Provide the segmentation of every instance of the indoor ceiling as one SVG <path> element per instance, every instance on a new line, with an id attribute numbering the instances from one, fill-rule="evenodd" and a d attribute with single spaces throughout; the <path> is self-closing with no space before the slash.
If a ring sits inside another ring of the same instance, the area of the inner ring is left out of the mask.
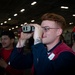
<path id="1" fill-rule="evenodd" d="M 32 20 L 36 20 L 33 22 L 37 23 L 40 23 L 40 17 L 45 13 L 50 12 L 59 14 L 63 16 L 66 20 L 68 27 L 70 26 L 74 26 L 75 24 L 75 17 L 71 15 L 75 14 L 75 0 L 0 0 L 0 30 L 8 30 L 9 28 L 12 29 L 12 27 L 19 26 L 20 29 L 21 25 L 22 24 L 23 24 L 27 22 L 28 23 L 32 22 L 30 21 Z M 62 6 L 68 7 L 68 9 L 61 9 L 61 5 Z M 34 1 L 38 2 L 34 5 L 31 5 L 31 2 L 32 4 Z M 25 10 L 24 12 L 20 12 L 21 9 L 25 9 Z M 13 15 L 17 13 L 17 14 L 19 15 L 15 16 Z M 11 18 L 11 20 L 9 20 L 7 19 Z M 7 23 L 5 23 L 3 22 L 7 21 Z M 12 30 L 17 30 L 15 29 L 14 29 Z"/>

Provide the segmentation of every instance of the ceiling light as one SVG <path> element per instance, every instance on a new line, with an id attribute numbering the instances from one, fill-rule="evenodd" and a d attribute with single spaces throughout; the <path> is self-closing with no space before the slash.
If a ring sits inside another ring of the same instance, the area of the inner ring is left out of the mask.
<path id="1" fill-rule="evenodd" d="M 14 14 L 14 16 L 17 16 L 19 14 Z"/>
<path id="2" fill-rule="evenodd" d="M 20 12 L 24 12 L 25 10 L 26 9 L 21 9 Z"/>
<path id="3" fill-rule="evenodd" d="M 22 27 L 24 24 L 21 24 Z"/>
<path id="4" fill-rule="evenodd" d="M 71 25 L 74 23 L 72 22 L 70 23 L 68 24 Z"/>
<path id="5" fill-rule="evenodd" d="M 3 23 L 0 24 L 3 25 Z"/>
<path id="6" fill-rule="evenodd" d="M 72 15 L 75 16 L 75 14 Z"/>
<path id="7" fill-rule="evenodd" d="M 34 5 L 38 2 L 35 1 L 30 4 L 33 5 Z"/>
<path id="8" fill-rule="evenodd" d="M 26 25 L 28 23 L 26 22 L 23 24 Z"/>
<path id="9" fill-rule="evenodd" d="M 31 20 L 31 22 L 34 22 L 36 20 Z"/>
<path id="10" fill-rule="evenodd" d="M 68 9 L 70 7 L 65 6 L 61 6 L 62 9 Z"/>
<path id="11" fill-rule="evenodd" d="M 11 20 L 11 18 L 8 18 L 8 20 Z"/>
<path id="12" fill-rule="evenodd" d="M 15 27 L 18 28 L 18 26 Z"/>
<path id="13" fill-rule="evenodd" d="M 4 23 L 7 23 L 7 21 L 4 21 Z"/>
<path id="14" fill-rule="evenodd" d="M 9 31 L 11 30 L 10 28 Z"/>
<path id="15" fill-rule="evenodd" d="M 14 27 L 11 28 L 14 29 Z"/>

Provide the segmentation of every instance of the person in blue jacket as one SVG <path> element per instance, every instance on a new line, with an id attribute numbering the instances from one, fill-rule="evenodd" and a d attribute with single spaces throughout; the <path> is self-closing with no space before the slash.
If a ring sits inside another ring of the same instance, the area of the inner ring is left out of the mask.
<path id="1" fill-rule="evenodd" d="M 31 68 L 32 66 L 33 75 L 59 75 L 63 74 L 61 75 L 66 75 L 70 74 L 73 75 L 75 66 L 75 54 L 71 48 L 66 44 L 62 41 L 61 41 L 60 37 L 62 34 L 66 26 L 66 23 L 64 18 L 60 15 L 53 13 L 47 13 L 43 15 L 41 19 L 42 19 L 41 25 L 35 24 L 29 24 L 30 26 L 34 26 L 35 28 L 34 32 L 30 33 L 25 33 L 21 32 L 21 35 L 15 49 L 12 57 L 14 57 L 13 61 L 10 61 L 11 65 L 13 65 L 15 68 L 20 69 L 24 69 Z M 34 45 L 32 45 L 31 49 L 31 53 L 25 54 L 24 56 L 23 51 L 23 46 L 25 45 L 25 41 L 29 39 L 32 35 L 34 40 Z"/>

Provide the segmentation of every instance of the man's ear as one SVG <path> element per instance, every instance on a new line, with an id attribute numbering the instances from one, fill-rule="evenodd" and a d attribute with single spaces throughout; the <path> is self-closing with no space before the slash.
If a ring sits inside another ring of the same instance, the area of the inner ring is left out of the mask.
<path id="1" fill-rule="evenodd" d="M 57 35 L 61 35 L 63 31 L 60 27 L 57 31 Z"/>
<path id="2" fill-rule="evenodd" d="M 13 39 L 11 39 L 11 41 L 13 44 L 15 40 Z"/>

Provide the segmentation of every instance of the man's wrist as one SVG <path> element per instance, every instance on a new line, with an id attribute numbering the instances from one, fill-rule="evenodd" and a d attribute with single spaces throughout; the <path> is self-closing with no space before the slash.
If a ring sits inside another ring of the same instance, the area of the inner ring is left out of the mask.
<path id="1" fill-rule="evenodd" d="M 23 47 L 25 44 L 25 40 L 22 40 L 20 38 L 16 46 L 18 48 L 19 48 Z"/>
<path id="2" fill-rule="evenodd" d="M 35 45 L 42 42 L 41 38 L 38 38 L 34 39 L 34 45 Z"/>

